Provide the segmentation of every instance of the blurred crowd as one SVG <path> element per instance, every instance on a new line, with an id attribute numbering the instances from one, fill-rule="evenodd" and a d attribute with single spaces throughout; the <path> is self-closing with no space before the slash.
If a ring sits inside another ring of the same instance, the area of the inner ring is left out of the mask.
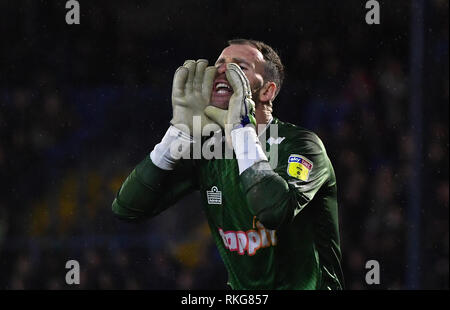
<path id="1" fill-rule="evenodd" d="M 132 168 L 148 154 L 165 132 L 171 115 L 170 92 L 173 71 L 187 58 L 207 58 L 213 62 L 230 37 L 249 37 L 265 41 L 279 50 L 287 72 L 285 83 L 274 105 L 274 116 L 315 131 L 323 140 L 337 176 L 344 275 L 346 289 L 402 289 L 407 287 L 408 259 L 408 230 L 413 224 L 408 219 L 411 194 L 410 182 L 413 169 L 421 169 L 420 252 L 420 288 L 448 290 L 449 212 L 448 153 L 449 147 L 448 112 L 448 1 L 427 1 L 423 86 L 423 128 L 421 162 L 414 162 L 415 143 L 410 115 L 411 94 L 409 61 L 410 25 L 408 4 L 389 4 L 379 29 L 370 28 L 359 21 L 354 12 L 364 13 L 364 8 L 353 5 L 337 9 L 327 4 L 320 11 L 306 4 L 293 3 L 289 10 L 276 1 L 270 13 L 257 7 L 259 2 L 251 1 L 244 7 L 238 2 L 208 4 L 203 10 L 208 13 L 204 22 L 217 24 L 196 37 L 191 34 L 204 25 L 199 22 L 185 23 L 202 4 L 162 4 L 160 15 L 151 10 L 151 5 L 141 1 L 115 2 L 108 6 L 90 4 L 83 12 L 79 29 L 68 28 L 56 17 L 64 13 L 64 6 L 24 1 L 29 9 L 16 10 L 13 4 L 0 4 L 0 12 L 9 14 L 0 20 L 4 33 L 10 48 L 1 50 L 0 99 L 0 177 L 2 184 L 0 199 L 0 289 L 226 289 L 226 272 L 210 235 L 197 193 L 193 193 L 157 217 L 138 223 L 124 223 L 113 217 L 110 207 L 116 192 Z M 365 263 L 373 258 L 381 264 L 381 285 L 371 287 L 365 283 Z M 65 282 L 65 262 L 72 259 L 79 261 L 81 270 L 80 286 L 68 286 Z M 261 15 L 274 23 L 264 29 L 242 23 L 246 19 L 255 19 Z M 235 19 L 234 29 L 220 22 Z M 211 12 L 222 12 L 217 19 Z M 179 35 L 183 25 L 186 36 Z M 237 14 L 232 6 L 241 8 Z"/>

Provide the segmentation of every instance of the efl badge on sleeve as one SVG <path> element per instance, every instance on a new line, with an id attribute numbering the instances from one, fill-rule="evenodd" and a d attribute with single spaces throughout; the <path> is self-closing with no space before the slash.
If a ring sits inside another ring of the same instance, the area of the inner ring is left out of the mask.
<path id="1" fill-rule="evenodd" d="M 312 162 L 303 156 L 301 155 L 299 155 L 293 154 L 289 156 L 288 163 L 287 171 L 288 175 L 301 180 L 304 181 L 308 181 L 310 171 L 311 171 L 313 166 Z"/>

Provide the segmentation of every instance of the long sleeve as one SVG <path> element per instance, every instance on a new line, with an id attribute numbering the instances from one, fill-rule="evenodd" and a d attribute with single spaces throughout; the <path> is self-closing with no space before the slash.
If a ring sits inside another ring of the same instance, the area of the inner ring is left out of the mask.
<path id="1" fill-rule="evenodd" d="M 318 138 L 312 136 L 308 139 L 293 140 L 280 154 L 277 167 L 273 170 L 267 161 L 260 161 L 244 171 L 240 176 L 242 185 L 251 210 L 264 226 L 271 229 L 277 229 L 284 223 L 293 219 L 314 197 L 320 189 L 330 178 L 334 173 L 322 143 Z"/>
<path id="2" fill-rule="evenodd" d="M 177 165 L 176 169 L 169 171 L 161 169 L 154 165 L 148 155 L 144 160 L 137 165 L 124 182 L 118 192 L 112 204 L 112 210 L 115 215 L 122 219 L 131 220 L 137 220 L 155 216 L 166 209 L 187 194 L 195 190 L 196 186 L 193 176 L 191 163 L 180 161 Z"/>

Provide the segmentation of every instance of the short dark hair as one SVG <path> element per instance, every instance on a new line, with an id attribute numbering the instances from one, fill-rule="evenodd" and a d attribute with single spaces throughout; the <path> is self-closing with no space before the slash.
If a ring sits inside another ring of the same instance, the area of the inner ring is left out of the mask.
<path id="1" fill-rule="evenodd" d="M 228 45 L 250 45 L 254 47 L 259 50 L 262 54 L 266 62 L 265 64 L 264 81 L 273 81 L 277 86 L 277 90 L 275 96 L 277 96 L 280 90 L 283 83 L 284 77 L 284 67 L 279 56 L 275 50 L 271 47 L 263 42 L 250 39 L 233 39 L 228 41 Z"/>

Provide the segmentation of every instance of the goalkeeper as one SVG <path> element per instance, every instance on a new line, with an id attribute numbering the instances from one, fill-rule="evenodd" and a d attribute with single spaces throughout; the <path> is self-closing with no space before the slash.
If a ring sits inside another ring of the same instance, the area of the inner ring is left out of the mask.
<path id="1" fill-rule="evenodd" d="M 259 41 L 239 39 L 229 41 L 213 67 L 206 60 L 186 61 L 175 73 L 172 94 L 173 119 L 163 139 L 131 173 L 120 188 L 112 206 L 113 213 L 123 219 L 136 220 L 155 216 L 192 191 L 199 190 L 212 235 L 228 273 L 228 284 L 234 289 L 343 289 L 339 230 L 336 180 L 333 168 L 322 142 L 313 132 L 279 120 L 272 116 L 272 104 L 282 85 L 284 70 L 279 57 L 271 47 Z M 202 127 L 215 124 L 224 129 L 223 150 L 232 149 L 235 158 L 187 159 L 185 155 L 198 141 Z M 269 126 L 277 126 L 278 134 L 273 136 Z"/>

